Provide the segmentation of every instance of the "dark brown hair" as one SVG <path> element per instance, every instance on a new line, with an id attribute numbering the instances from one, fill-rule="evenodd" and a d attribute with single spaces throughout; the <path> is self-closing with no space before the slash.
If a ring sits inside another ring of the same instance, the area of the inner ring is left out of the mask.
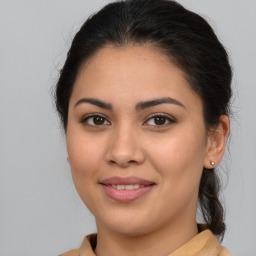
<path id="1" fill-rule="evenodd" d="M 94 55 L 100 49 L 108 44 L 120 46 L 131 44 L 137 44 L 141 45 L 150 43 L 167 55 L 173 63 L 183 70 L 191 87 L 201 98 L 203 105 L 205 126 L 209 129 L 219 124 L 220 116 L 229 114 L 229 103 L 231 96 L 231 85 L 232 73 L 227 54 L 211 27 L 204 18 L 186 9 L 176 2 L 171 0 L 128 0 L 115 2 L 107 5 L 87 20 L 75 36 L 56 86 L 56 107 L 62 122 L 65 132 L 67 127 L 68 117 L 68 106 L 73 87 L 78 71 L 82 64 Z M 208 227 L 216 235 L 222 238 L 225 232 L 224 211 L 219 198 L 220 184 L 215 170 L 204 169 L 201 180 L 199 191 L 199 203 L 203 216 Z"/>

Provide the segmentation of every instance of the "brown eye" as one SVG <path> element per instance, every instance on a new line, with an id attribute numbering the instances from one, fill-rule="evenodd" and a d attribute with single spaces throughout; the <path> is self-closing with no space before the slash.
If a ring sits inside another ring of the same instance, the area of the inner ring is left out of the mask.
<path id="1" fill-rule="evenodd" d="M 166 121 L 166 118 L 162 116 L 157 116 L 159 117 L 154 117 L 154 123 L 157 125 L 164 125 Z"/>
<path id="2" fill-rule="evenodd" d="M 109 125 L 110 123 L 106 118 L 100 115 L 92 115 L 85 117 L 82 121 L 83 124 L 90 126 L 100 126 Z"/>
<path id="3" fill-rule="evenodd" d="M 103 117 L 99 116 L 94 116 L 93 119 L 93 123 L 96 125 L 103 125 L 105 121 L 105 119 Z"/>
<path id="4" fill-rule="evenodd" d="M 159 128 L 161 127 L 165 127 L 175 122 L 171 117 L 163 115 L 156 115 L 151 117 L 144 123 L 147 125 Z"/>

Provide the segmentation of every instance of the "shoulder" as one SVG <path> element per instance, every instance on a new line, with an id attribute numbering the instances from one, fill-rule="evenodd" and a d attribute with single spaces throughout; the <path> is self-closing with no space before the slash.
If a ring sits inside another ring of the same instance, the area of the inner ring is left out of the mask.
<path id="1" fill-rule="evenodd" d="M 57 256 L 79 256 L 80 254 L 79 249 L 74 249 L 70 250 L 62 254 L 61 254 Z"/>
<path id="2" fill-rule="evenodd" d="M 95 256 L 94 251 L 95 248 L 97 243 L 97 234 L 95 233 L 93 234 L 92 234 L 85 236 L 81 245 L 80 248 L 76 249 L 73 249 L 66 252 L 62 254 L 58 255 L 59 256 Z"/>

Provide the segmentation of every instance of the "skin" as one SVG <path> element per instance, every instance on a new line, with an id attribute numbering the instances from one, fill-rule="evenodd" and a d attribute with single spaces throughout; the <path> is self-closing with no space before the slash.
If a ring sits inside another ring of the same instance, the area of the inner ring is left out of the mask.
<path id="1" fill-rule="evenodd" d="M 76 80 L 70 100 L 68 117 L 67 134 L 67 147 L 73 180 L 80 197 L 95 217 L 98 231 L 98 240 L 95 252 L 98 256 L 119 255 L 168 255 L 178 248 L 198 233 L 196 221 L 196 211 L 199 185 L 203 167 L 212 168 L 209 162 L 214 161 L 216 165 L 221 161 L 229 131 L 229 119 L 225 116 L 221 116 L 219 126 L 213 130 L 206 129 L 203 117 L 202 101 L 192 89 L 184 77 L 184 73 L 169 61 L 167 57 L 151 46 L 146 45 L 121 47 L 107 46 L 101 49 L 88 61 L 81 68 Z M 105 194 L 99 182 L 114 176 L 125 177 L 134 176 L 151 181 L 156 184 L 148 193 L 131 202 L 123 203 L 114 201 Z M 161 99 L 168 97 L 174 99 L 182 104 L 164 103 L 138 110 L 136 104 L 154 99 Z M 112 105 L 112 110 L 103 108 L 87 102 L 76 103 L 83 98 L 93 98 Z M 93 117 L 85 119 L 91 114 L 97 114 L 103 116 L 102 123 L 95 123 Z M 158 124 L 152 114 L 167 116 L 163 120 L 163 125 Z"/>

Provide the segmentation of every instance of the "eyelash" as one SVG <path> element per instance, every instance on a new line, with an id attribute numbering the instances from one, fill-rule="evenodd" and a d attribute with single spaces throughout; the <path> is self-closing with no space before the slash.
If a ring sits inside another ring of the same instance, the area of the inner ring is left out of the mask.
<path id="1" fill-rule="evenodd" d="M 110 125 L 110 123 L 105 116 L 101 115 L 97 113 L 92 113 L 94 114 L 90 114 L 82 118 L 81 123 L 87 126 L 93 127 L 97 128 L 95 127 L 99 128 L 107 124 L 98 125 L 96 124 L 89 124 L 88 121 L 89 119 L 93 119 L 94 118 L 99 117 L 104 119 L 104 124 L 106 120 L 109 123 L 106 125 Z"/>
<path id="2" fill-rule="evenodd" d="M 160 128 L 167 127 L 176 122 L 175 121 L 172 117 L 171 117 L 168 115 L 159 113 L 155 113 L 157 114 L 154 114 L 148 117 L 146 121 L 143 124 L 147 122 L 152 119 L 158 118 L 161 117 L 159 118 L 164 118 L 166 124 L 167 121 L 168 123 L 169 124 L 157 125 L 149 125 L 152 126 L 155 128 Z"/>
<path id="3" fill-rule="evenodd" d="M 87 126 L 98 128 L 102 128 L 100 127 L 111 125 L 111 124 L 106 117 L 102 115 L 97 113 L 93 113 L 93 114 L 88 115 L 82 118 L 81 123 Z M 164 124 L 162 125 L 148 125 L 155 128 L 160 128 L 167 127 L 176 122 L 175 121 L 172 117 L 169 116 L 169 115 L 158 113 L 157 113 L 148 117 L 144 123 L 143 121 L 143 125 L 150 121 L 149 120 L 157 118 L 164 118 Z M 90 124 L 89 125 L 88 120 L 99 117 L 103 119 L 104 121 L 104 123 L 102 124 Z M 107 120 L 108 124 L 104 124 Z M 168 124 L 165 123 L 168 122 Z"/>

